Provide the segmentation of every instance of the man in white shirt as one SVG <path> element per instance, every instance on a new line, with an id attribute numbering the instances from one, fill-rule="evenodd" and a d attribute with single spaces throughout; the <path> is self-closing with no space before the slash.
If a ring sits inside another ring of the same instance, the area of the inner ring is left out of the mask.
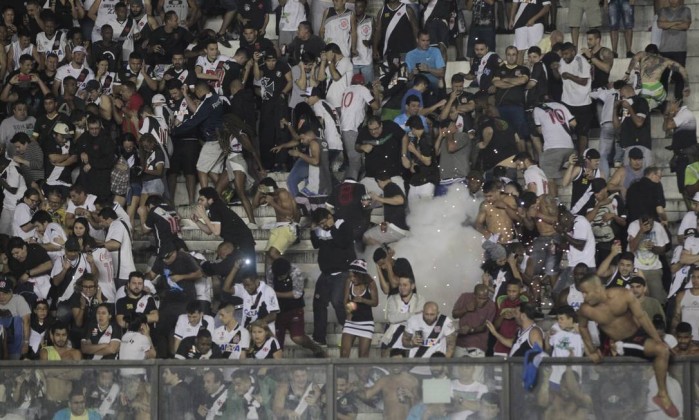
<path id="1" fill-rule="evenodd" d="M 353 66 L 351 60 L 343 55 L 340 48 L 337 44 L 331 43 L 326 46 L 323 53 L 321 53 L 321 61 L 318 72 L 318 82 L 327 81 L 326 101 L 333 107 L 337 109 L 341 108 L 343 93 L 350 84 L 353 73 Z"/>
<path id="2" fill-rule="evenodd" d="M 47 15 L 44 19 L 44 32 L 41 32 L 36 35 L 36 42 L 37 50 L 40 54 L 41 67 L 45 67 L 46 56 L 51 53 L 55 54 L 58 58 L 58 63 L 65 59 L 67 35 L 64 31 L 57 31 L 55 17 L 52 15 Z"/>
<path id="3" fill-rule="evenodd" d="M 531 155 L 527 152 L 520 152 L 513 159 L 518 169 L 523 171 L 523 175 L 525 182 L 525 189 L 535 193 L 537 197 L 548 193 L 548 179 L 542 169 L 538 167 L 538 165 L 533 162 Z"/>
<path id="4" fill-rule="evenodd" d="M 562 80 L 563 90 L 561 100 L 570 110 L 577 122 L 576 131 L 578 140 L 577 147 L 580 154 L 587 148 L 588 139 L 587 135 L 593 115 L 592 101 L 590 96 L 591 92 L 591 67 L 586 57 L 577 54 L 576 46 L 569 42 L 563 44 L 561 52 L 562 59 L 556 64 L 552 64 L 553 76 Z"/>
<path id="5" fill-rule="evenodd" d="M 174 332 L 174 336 L 171 340 L 171 348 L 172 354 L 176 353 L 182 340 L 189 337 L 196 337 L 199 330 L 206 329 L 213 335 L 215 324 L 214 318 L 209 315 L 204 314 L 200 302 L 196 301 L 191 301 L 187 304 L 186 313 L 178 317 Z"/>
<path id="6" fill-rule="evenodd" d="M 274 289 L 266 284 L 261 282 L 256 276 L 244 278 L 242 284 L 231 285 L 227 277 L 226 284 L 222 287 L 223 292 L 232 294 L 243 299 L 243 323 L 244 327 L 248 327 L 251 323 L 259 319 L 267 322 L 271 331 L 275 331 L 275 323 L 276 317 L 280 310 L 279 304 Z"/>
<path id="7" fill-rule="evenodd" d="M 12 235 L 27 240 L 34 237 L 35 232 L 35 228 L 32 222 L 32 218 L 40 202 L 40 194 L 35 188 L 30 188 L 25 191 L 22 199 L 17 205 L 14 212 L 12 222 Z"/>
<path id="8" fill-rule="evenodd" d="M 596 265 L 595 257 L 596 251 L 596 244 L 594 234 L 590 222 L 583 216 L 576 216 L 566 209 L 558 211 L 558 223 L 555 230 L 561 235 L 563 240 L 569 245 L 568 250 L 568 267 L 562 270 L 553 290 L 554 296 L 573 283 L 572 271 L 580 263 L 585 264 L 590 272 L 595 269 Z"/>
<path id="9" fill-rule="evenodd" d="M 566 106 L 557 102 L 546 102 L 534 108 L 533 113 L 534 122 L 544 140 L 543 151 L 539 159 L 541 168 L 546 175 L 548 180 L 549 191 L 552 195 L 557 196 L 557 181 L 563 177 L 561 170 L 563 165 L 574 151 L 574 146 L 572 134 L 577 125 L 577 121 Z"/>
<path id="10" fill-rule="evenodd" d="M 373 95 L 365 85 L 365 77 L 360 73 L 352 76 L 351 84 L 343 93 L 340 114 L 340 126 L 342 133 L 342 141 L 349 161 L 345 176 L 357 180 L 361 167 L 361 156 L 355 149 L 356 142 L 359 128 L 364 122 L 366 115 L 366 109 L 369 104 L 374 112 L 380 108 L 380 84 L 373 84 Z"/>
<path id="11" fill-rule="evenodd" d="M 223 95 L 223 82 L 225 73 L 224 68 L 224 64 L 232 59 L 227 56 L 220 54 L 217 41 L 211 41 L 206 44 L 204 55 L 198 57 L 195 66 L 195 72 L 198 79 L 205 80 L 213 89 L 218 95 Z"/>
<path id="12" fill-rule="evenodd" d="M 9 236 L 13 236 L 12 225 L 13 217 L 15 209 L 19 200 L 24 194 L 27 188 L 23 177 L 19 172 L 19 165 L 12 160 L 6 161 L 6 165 L 0 175 L 0 184 L 4 193 L 2 213 L 0 217 L 0 234 L 4 234 Z M 4 147 L 0 146 L 0 156 L 4 156 Z"/>
<path id="13" fill-rule="evenodd" d="M 68 76 L 72 76 L 76 79 L 78 86 L 78 91 L 84 90 L 88 81 L 94 79 L 94 73 L 88 66 L 85 59 L 86 57 L 86 49 L 82 46 L 75 46 L 72 51 L 72 60 L 68 63 L 58 68 L 55 76 L 55 80 L 53 86 L 53 93 L 58 97 L 63 94 L 63 79 Z"/>
<path id="14" fill-rule="evenodd" d="M 642 270 L 648 287 L 649 295 L 657 300 L 664 305 L 667 300 L 667 294 L 663 288 L 662 277 L 663 272 L 660 257 L 667 251 L 667 246 L 670 242 L 665 229 L 662 224 L 653 220 L 649 215 L 644 215 L 629 224 L 627 232 L 628 234 L 628 250 L 635 254 L 634 265 L 636 269 Z"/>
<path id="15" fill-rule="evenodd" d="M 409 349 L 409 358 L 429 358 L 438 353 L 442 354 L 447 358 L 451 358 L 455 350 L 457 334 L 453 321 L 448 316 L 439 313 L 439 307 L 437 303 L 433 302 L 428 302 L 424 305 L 422 314 L 417 314 L 410 317 L 407 322 L 403 335 L 402 342 L 403 346 Z"/>
<path id="16" fill-rule="evenodd" d="M 95 203 L 98 197 L 87 193 L 82 185 L 72 185 L 69 190 L 69 197 L 67 204 L 65 219 L 65 225 L 70 230 L 74 225 L 76 218 L 80 217 L 87 218 L 91 226 L 90 234 L 96 239 L 103 240 L 104 236 L 101 231 L 98 221 L 91 217 L 92 213 L 96 211 Z"/>
<path id="17" fill-rule="evenodd" d="M 123 221 L 119 219 L 115 211 L 111 208 L 104 208 L 98 213 L 101 220 L 101 225 L 103 229 L 108 229 L 105 241 L 105 248 L 111 252 L 112 258 L 116 269 L 114 275 L 115 283 L 118 288 L 127 283 L 130 273 L 136 271 L 132 250 L 132 239 L 127 225 Z"/>
<path id="18" fill-rule="evenodd" d="M 219 346 L 223 359 L 246 359 L 246 352 L 250 345 L 250 332 L 239 323 L 238 323 L 235 317 L 235 306 L 231 303 L 227 303 L 218 310 L 218 317 L 222 325 L 215 329 L 212 337 L 215 344 Z"/>

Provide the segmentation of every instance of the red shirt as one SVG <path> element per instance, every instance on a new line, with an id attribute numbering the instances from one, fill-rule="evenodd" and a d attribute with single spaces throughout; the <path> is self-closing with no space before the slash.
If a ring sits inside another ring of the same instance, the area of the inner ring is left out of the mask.
<path id="1" fill-rule="evenodd" d="M 125 105 L 124 110 L 132 111 L 136 113 L 139 111 L 144 104 L 144 100 L 138 93 L 134 93 Z M 133 123 L 129 116 L 125 114 L 121 126 L 122 132 L 127 133 L 132 133 L 135 137 L 139 129 L 138 125 Z"/>
<path id="2" fill-rule="evenodd" d="M 475 328 L 485 324 L 485 320 L 494 321 L 497 310 L 495 303 L 489 299 L 485 305 L 480 308 L 476 306 L 475 310 L 467 313 L 459 319 L 459 328 L 467 326 Z M 475 334 L 470 334 L 466 335 L 458 334 L 456 346 L 466 348 L 478 348 L 485 352 L 487 350 L 488 336 L 488 332 L 486 328 L 483 332 Z M 462 310 L 467 306 L 473 303 L 476 300 L 475 293 L 464 293 L 459 298 L 453 307 L 456 312 Z"/>
<path id="3" fill-rule="evenodd" d="M 519 327 L 514 318 L 510 319 L 503 319 L 498 331 L 504 338 L 515 338 Z M 499 316 L 505 308 L 518 308 L 522 302 L 526 302 L 527 301 L 526 297 L 521 296 L 514 300 L 510 300 L 506 295 L 500 297 L 498 300 L 502 299 L 498 304 L 497 316 Z M 510 349 L 497 341 L 494 348 L 494 353 L 503 353 L 508 354 Z"/>

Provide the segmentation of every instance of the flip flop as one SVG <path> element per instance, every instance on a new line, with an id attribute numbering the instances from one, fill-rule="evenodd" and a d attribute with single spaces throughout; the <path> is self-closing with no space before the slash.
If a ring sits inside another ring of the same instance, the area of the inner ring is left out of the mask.
<path id="1" fill-rule="evenodd" d="M 669 407 L 665 407 L 662 403 L 662 399 L 658 396 L 653 396 L 652 400 L 657 406 L 661 408 L 666 415 L 672 418 L 678 418 L 680 414 L 679 411 L 675 405 L 671 402 Z"/>

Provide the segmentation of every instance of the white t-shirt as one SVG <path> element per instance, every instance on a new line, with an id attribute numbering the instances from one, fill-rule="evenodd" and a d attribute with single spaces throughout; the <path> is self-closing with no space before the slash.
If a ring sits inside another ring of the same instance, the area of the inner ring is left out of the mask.
<path id="1" fill-rule="evenodd" d="M 240 355 L 250 347 L 250 332 L 239 323 L 234 330 L 228 331 L 224 324 L 223 325 L 215 329 L 212 335 L 213 342 L 218 345 L 224 357 L 228 354 L 228 359 L 232 359 L 236 360 L 240 359 Z"/>
<path id="2" fill-rule="evenodd" d="M 97 272 L 97 278 L 100 289 L 107 302 L 115 303 L 117 299 L 116 292 L 116 287 L 114 281 L 114 268 L 111 253 L 105 248 L 101 247 L 93 250 L 92 253 Z M 146 280 L 147 283 L 150 280 Z"/>
<path id="3" fill-rule="evenodd" d="M 116 267 L 116 271 L 114 275 L 115 279 L 128 280 L 129 273 L 130 273 L 136 270 L 132 252 L 132 243 L 128 229 L 123 222 L 119 220 L 115 220 L 110 224 L 105 241 L 115 240 L 121 244 L 121 248 L 116 251 L 111 251 L 112 261 Z"/>
<path id="4" fill-rule="evenodd" d="M 326 78 L 328 85 L 328 89 L 326 93 L 326 99 L 333 108 L 340 108 L 342 104 L 342 96 L 348 86 L 350 86 L 351 78 L 353 74 L 353 66 L 351 60 L 344 56 L 340 61 L 336 63 L 336 70 L 342 76 L 338 81 L 333 80 L 330 69 L 326 67 Z"/>
<path id="5" fill-rule="evenodd" d="M 548 183 L 547 178 L 543 170 L 536 165 L 530 165 L 524 172 L 525 187 L 528 189 L 529 184 L 532 183 L 536 184 L 536 195 L 539 196 L 548 193 Z"/>
<path id="6" fill-rule="evenodd" d="M 406 324 L 405 333 L 409 334 L 414 336 L 416 331 L 422 331 L 423 342 L 423 346 L 427 346 L 428 350 L 422 355 L 422 358 L 428 358 L 433 354 L 437 352 L 446 353 L 447 345 L 445 338 L 456 331 L 453 321 L 447 316 L 436 339 L 429 338 L 432 333 L 433 329 L 437 324 L 437 320 L 433 325 L 427 325 L 424 320 L 422 314 L 416 314 L 409 318 Z M 410 351 L 409 357 L 414 358 L 420 347 L 412 347 Z"/>
<path id="7" fill-rule="evenodd" d="M 128 57 L 134 50 L 134 45 L 133 38 L 135 33 L 137 32 L 136 27 L 136 21 L 128 16 L 124 21 L 118 21 L 115 14 L 107 23 L 113 28 L 113 37 L 115 42 L 121 42 L 122 46 L 122 61 L 128 61 Z"/>
<path id="8" fill-rule="evenodd" d="M 689 211 L 684 215 L 677 231 L 677 235 L 683 235 L 686 229 L 697 229 L 697 214 L 693 211 Z"/>
<path id="9" fill-rule="evenodd" d="M 364 18 L 361 20 L 357 19 L 356 25 L 357 37 L 356 49 L 358 55 L 352 59 L 354 65 L 372 65 L 373 61 L 372 50 L 372 46 L 366 47 L 363 41 L 370 41 L 372 36 L 373 24 L 373 19 L 369 16 L 365 14 Z"/>
<path id="10" fill-rule="evenodd" d="M 75 216 L 76 209 L 80 208 L 85 209 L 93 213 L 96 209 L 94 204 L 97 198 L 96 196 L 91 194 L 86 194 L 86 198 L 84 203 L 80 205 L 76 205 L 70 198 L 67 202 L 66 214 L 74 214 Z"/>
<path id="11" fill-rule="evenodd" d="M 552 357 L 582 357 L 584 353 L 584 344 L 580 334 L 573 331 L 566 331 L 561 329 L 557 322 L 551 328 L 551 334 L 549 338 L 549 343 L 552 349 Z M 567 367 L 559 365 L 553 365 L 550 381 L 554 383 L 560 384 L 561 379 Z M 581 375 L 582 371 L 580 366 L 574 366 L 573 369 Z"/>
<path id="12" fill-rule="evenodd" d="M 68 63 L 58 68 L 55 77 L 56 82 L 60 83 L 61 88 L 60 93 L 63 94 L 63 79 L 68 76 L 72 76 L 76 78 L 78 87 L 78 91 L 85 90 L 87 82 L 94 79 L 94 74 L 92 70 L 84 63 L 82 67 L 77 69 L 73 67 L 71 63 Z M 84 76 L 80 74 L 84 72 Z"/>
<path id="13" fill-rule="evenodd" d="M 129 331 L 122 336 L 119 354 L 119 360 L 146 360 L 146 352 L 152 347 L 150 339 L 139 332 Z M 131 376 L 142 375 L 146 373 L 144 368 L 121 368 L 121 376 Z"/>
<path id="14" fill-rule="evenodd" d="M 281 11 L 281 17 L 279 23 L 280 31 L 296 32 L 300 23 L 306 20 L 306 12 L 303 4 L 298 0 L 287 0 Z"/>
<path id="15" fill-rule="evenodd" d="M 615 89 L 606 89 L 600 88 L 592 91 L 590 95 L 592 99 L 597 99 L 602 101 L 603 105 L 601 113 L 601 119 L 600 124 L 611 123 L 613 118 L 614 106 L 615 101 L 619 99 L 619 92 Z"/>
<path id="16" fill-rule="evenodd" d="M 369 89 L 362 85 L 350 85 L 344 92 L 342 96 L 342 103 L 340 116 L 341 118 L 341 127 L 342 131 L 358 131 L 358 127 L 363 123 L 366 115 L 366 108 L 374 99 Z"/>
<path id="17" fill-rule="evenodd" d="M 669 239 L 663 226 L 659 222 L 654 222 L 652 230 L 644 234 L 646 236 L 641 241 L 638 248 L 635 253 L 635 268 L 642 270 L 657 270 L 662 268 L 662 264 L 658 255 L 649 250 L 643 248 L 643 242 L 647 240 L 651 240 L 654 246 L 662 247 L 669 243 Z M 629 241 L 634 237 L 638 235 L 640 231 L 640 220 L 635 220 L 629 225 L 627 230 Z"/>
<path id="18" fill-rule="evenodd" d="M 58 62 L 62 62 L 65 58 L 66 44 L 66 33 L 61 31 L 57 31 L 51 39 L 47 38 L 45 32 L 41 32 L 37 34 L 36 39 L 37 52 L 47 55 L 50 53 L 55 53 L 58 57 Z"/>
<path id="19" fill-rule="evenodd" d="M 101 30 L 102 26 L 108 23 L 112 18 L 116 16 L 114 8 L 119 0 L 101 0 L 97 10 L 95 24 L 92 33 L 92 42 L 96 42 L 102 39 L 101 34 Z M 114 38 L 118 37 L 118 33 L 114 29 Z"/>
<path id="20" fill-rule="evenodd" d="M 252 322 L 258 319 L 258 315 L 260 308 L 264 305 L 268 313 L 281 310 L 280 309 L 274 289 L 268 286 L 264 282 L 260 282 L 260 284 L 254 295 L 250 295 L 244 288 L 242 284 L 234 284 L 234 295 L 243 299 L 243 321 L 248 320 Z M 269 323 L 270 330 L 275 331 L 275 323 Z M 261 294 L 261 296 L 258 302 L 258 295 Z"/>
<path id="21" fill-rule="evenodd" d="M 590 222 L 584 216 L 576 216 L 574 223 L 572 235 L 573 238 L 586 241 L 582 252 L 571 245 L 570 244 L 568 254 L 568 263 L 569 267 L 573 267 L 582 262 L 590 268 L 596 268 L 595 257 L 595 239 Z"/>
<path id="22" fill-rule="evenodd" d="M 324 137 L 330 150 L 343 150 L 343 145 L 342 140 L 339 133 L 332 114 L 329 112 L 323 104 L 324 100 L 319 100 L 312 107 L 316 116 L 324 123 L 324 131 L 323 129 Z M 325 102 L 325 103 L 331 110 L 335 110 L 329 103 Z"/>
<path id="23" fill-rule="evenodd" d="M 24 178 L 18 171 L 16 162 L 11 161 L 0 175 L 0 176 L 10 187 L 17 188 L 17 192 L 13 194 L 4 188 L 3 210 L 14 210 L 19 199 L 22 198 L 27 188 Z"/>
<path id="24" fill-rule="evenodd" d="M 563 89 L 562 96 L 562 102 L 571 106 L 582 106 L 591 104 L 591 100 L 590 96 L 591 90 L 591 68 L 586 58 L 581 55 L 576 55 L 572 61 L 568 64 L 562 57 L 560 61 L 559 74 L 569 73 L 577 77 L 587 78 L 587 84 L 581 85 L 571 80 L 562 80 Z"/>
<path id="25" fill-rule="evenodd" d="M 16 206 L 13 217 L 13 235 L 21 238 L 26 240 L 35 236 L 35 229 L 33 228 L 27 232 L 23 231 L 21 227 L 31 222 L 34 213 L 27 204 L 22 201 L 18 204 Z"/>
<path id="26" fill-rule="evenodd" d="M 48 224 L 42 237 L 38 238 L 38 242 L 42 244 L 50 244 L 57 245 L 63 247 L 67 239 L 67 237 L 63 228 L 60 224 L 54 223 L 53 222 Z M 48 253 L 53 263 L 54 262 L 65 254 L 62 248 L 61 250 L 57 251 L 49 251 Z M 58 238 L 62 241 L 57 241 Z"/>
<path id="27" fill-rule="evenodd" d="M 478 402 L 483 394 L 488 393 L 488 388 L 485 384 L 475 381 L 470 384 L 463 384 L 454 378 L 451 383 L 452 396 L 462 399 L 465 401 Z M 474 412 L 470 410 L 463 410 L 452 414 L 450 418 L 453 420 L 464 419 L 468 418 Z"/>
<path id="28" fill-rule="evenodd" d="M 572 137 L 565 128 L 567 126 L 570 131 L 569 122 L 575 118 L 566 106 L 560 103 L 554 102 L 548 102 L 542 105 L 548 109 L 540 107 L 534 107 L 533 116 L 536 126 L 541 128 L 543 139 L 544 137 L 544 150 L 560 148 L 574 148 Z"/>
<path id="29" fill-rule="evenodd" d="M 210 75 L 218 75 L 219 80 L 214 82 L 215 92 L 219 95 L 223 95 L 223 90 L 222 85 L 225 72 L 224 64 L 232 59 L 224 55 L 219 55 L 212 63 L 205 55 L 197 58 L 196 65 L 202 68 L 202 73 Z"/>
<path id="30" fill-rule="evenodd" d="M 187 314 L 183 314 L 178 317 L 174 332 L 175 338 L 182 340 L 188 337 L 192 337 L 197 335 L 200 329 L 206 328 L 213 336 L 215 323 L 214 319 L 209 315 L 204 315 L 199 323 L 193 326 L 189 322 Z"/>

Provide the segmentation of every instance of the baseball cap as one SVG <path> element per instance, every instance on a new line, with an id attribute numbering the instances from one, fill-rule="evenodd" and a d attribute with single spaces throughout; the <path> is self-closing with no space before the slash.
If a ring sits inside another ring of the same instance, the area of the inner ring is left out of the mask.
<path id="1" fill-rule="evenodd" d="M 72 53 L 82 53 L 86 54 L 86 49 L 82 46 L 77 46 L 73 48 Z"/>
<path id="2" fill-rule="evenodd" d="M 322 95 L 322 91 L 320 87 L 313 87 L 310 92 L 301 94 L 300 96 L 305 98 L 308 97 L 314 96 L 321 97 Z"/>
<path id="3" fill-rule="evenodd" d="M 265 51 L 264 56 L 265 59 L 273 58 L 276 59 L 277 57 L 276 51 L 274 49 L 270 49 Z"/>
<path id="4" fill-rule="evenodd" d="M 598 193 L 604 189 L 607 185 L 607 182 L 602 178 L 595 178 L 590 183 L 593 193 Z"/>
<path id="5" fill-rule="evenodd" d="M 158 104 L 163 104 L 167 103 L 167 101 L 164 95 L 160 94 L 155 94 L 157 95 L 154 95 L 151 102 L 153 105 Z"/>
<path id="6" fill-rule="evenodd" d="M 174 244 L 173 244 L 169 242 L 163 242 L 163 243 L 160 249 L 159 256 L 162 260 L 168 257 L 172 252 L 176 251 Z"/>
<path id="7" fill-rule="evenodd" d="M 634 147 L 629 150 L 629 151 L 628 155 L 629 159 L 643 159 L 644 157 L 643 152 L 640 148 Z"/>
<path id="8" fill-rule="evenodd" d="M 93 79 L 93 80 L 88 81 L 86 84 L 85 90 L 88 91 L 100 90 L 100 85 L 99 81 Z"/>
<path id="9" fill-rule="evenodd" d="M 351 80 L 351 84 L 359 84 L 364 85 L 365 83 L 365 79 L 363 75 L 364 74 L 358 73 L 353 75 Z"/>
<path id="10" fill-rule="evenodd" d="M 11 292 L 13 288 L 12 282 L 7 278 L 7 277 L 4 276 L 0 277 L 0 292 L 7 293 Z"/>
<path id="11" fill-rule="evenodd" d="M 697 235 L 697 229 L 695 228 L 686 228 L 684 232 L 684 236 L 685 238 L 692 237 L 696 237 Z"/>
<path id="12" fill-rule="evenodd" d="M 353 272 L 363 274 L 368 274 L 367 265 L 366 261 L 362 259 L 357 259 L 350 263 L 349 270 L 351 272 Z"/>
<path id="13" fill-rule="evenodd" d="M 60 122 L 54 126 L 53 131 L 55 133 L 65 135 L 70 135 L 73 133 L 70 129 L 67 124 Z"/>
<path id="14" fill-rule="evenodd" d="M 584 155 L 585 159 L 600 159 L 601 155 L 600 155 L 599 151 L 593 148 L 588 148 L 590 149 L 586 149 Z"/>

